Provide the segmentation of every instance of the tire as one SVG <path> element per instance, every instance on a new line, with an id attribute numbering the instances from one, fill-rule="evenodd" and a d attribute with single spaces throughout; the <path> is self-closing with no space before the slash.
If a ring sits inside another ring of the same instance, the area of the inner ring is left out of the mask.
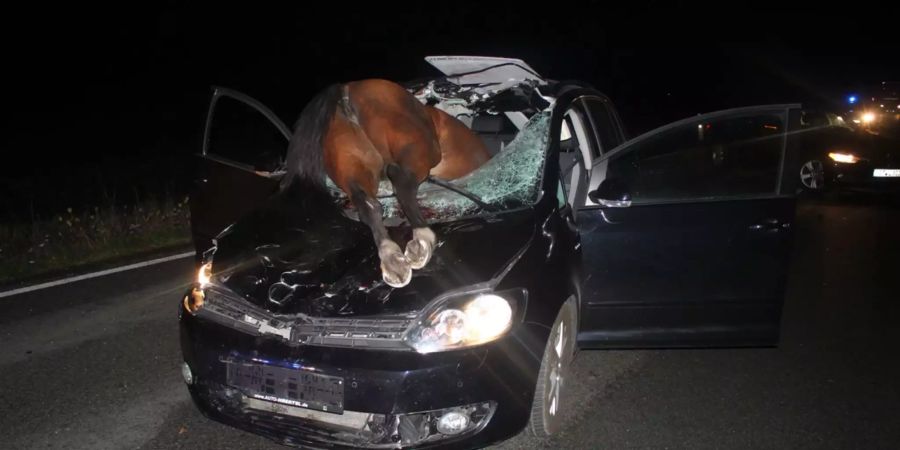
<path id="1" fill-rule="evenodd" d="M 803 191 L 809 192 L 822 193 L 825 189 L 825 166 L 821 161 L 814 159 L 805 162 L 800 168 L 799 174 L 800 178 L 800 186 Z"/>
<path id="2" fill-rule="evenodd" d="M 561 408 L 562 392 L 574 354 L 577 322 L 577 305 L 574 297 L 570 297 L 561 307 L 554 323 L 544 351 L 536 385 L 528 429 L 533 436 L 546 437 L 558 432 L 562 424 Z"/>

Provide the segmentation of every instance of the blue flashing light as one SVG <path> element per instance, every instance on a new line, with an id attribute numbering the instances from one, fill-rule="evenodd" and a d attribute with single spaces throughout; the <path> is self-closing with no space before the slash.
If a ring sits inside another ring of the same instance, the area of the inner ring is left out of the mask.
<path id="1" fill-rule="evenodd" d="M 848 98 L 848 102 L 851 104 L 855 104 L 857 101 L 857 96 L 853 95 L 850 95 Z"/>

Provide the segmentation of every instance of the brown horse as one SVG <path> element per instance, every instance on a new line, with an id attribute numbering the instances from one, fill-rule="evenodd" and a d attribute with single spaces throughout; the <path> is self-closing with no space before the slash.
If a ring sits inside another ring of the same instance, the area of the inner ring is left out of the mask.
<path id="1" fill-rule="evenodd" d="M 442 179 L 454 179 L 467 174 L 487 161 L 490 156 L 482 141 L 460 121 L 438 109 L 424 105 L 400 85 L 386 80 L 370 79 L 329 86 L 303 108 L 288 149 L 287 173 L 281 186 L 285 188 L 298 179 L 324 188 L 326 174 L 348 197 L 359 213 L 360 220 L 370 227 L 377 247 L 384 281 L 395 288 L 409 284 L 413 269 L 423 268 L 431 258 L 436 238 L 426 222 L 416 200 L 418 186 L 430 175 Z M 399 205 L 413 229 L 412 236 L 404 251 L 390 238 L 383 222 L 383 209 L 376 196 L 380 180 L 385 177 L 390 180 Z"/>

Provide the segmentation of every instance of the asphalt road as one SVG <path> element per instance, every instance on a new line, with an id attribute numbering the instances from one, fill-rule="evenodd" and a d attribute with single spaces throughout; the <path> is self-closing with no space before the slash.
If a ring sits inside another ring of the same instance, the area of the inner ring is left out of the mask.
<path id="1" fill-rule="evenodd" d="M 586 351 L 578 354 L 566 402 L 568 418 L 564 431 L 553 439 L 539 440 L 522 435 L 497 448 L 767 448 L 833 448 L 892 449 L 900 447 L 900 278 L 900 208 L 884 204 L 828 200 L 802 204 L 798 209 L 792 269 L 783 320 L 782 344 L 778 348 L 694 350 Z M 178 297 L 191 276 L 191 259 L 187 259 L 0 300 L 0 448 L 35 448 L 248 449 L 283 448 L 267 440 L 206 420 L 192 405 L 180 377 L 176 314 Z"/>

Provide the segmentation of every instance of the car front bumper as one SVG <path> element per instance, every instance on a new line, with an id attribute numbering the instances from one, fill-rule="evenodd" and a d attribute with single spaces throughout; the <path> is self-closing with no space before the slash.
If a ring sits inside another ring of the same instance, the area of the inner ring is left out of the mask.
<path id="1" fill-rule="evenodd" d="M 519 324 L 506 336 L 495 342 L 470 349 L 422 355 L 412 351 L 341 348 L 291 344 L 277 336 L 256 336 L 181 310 L 180 325 L 182 351 L 190 376 L 189 391 L 198 408 L 210 418 L 290 445 L 329 448 L 423 448 L 437 446 L 449 448 L 475 448 L 514 436 L 527 425 L 543 349 L 550 330 L 537 324 Z M 335 414 L 262 400 L 257 395 L 228 384 L 228 363 L 249 360 L 294 367 L 343 380 L 343 414 Z M 445 435 L 435 430 L 434 421 L 441 413 L 466 407 L 479 409 L 482 424 L 457 435 Z"/>
<path id="2" fill-rule="evenodd" d="M 890 164 L 874 165 L 866 160 L 856 164 L 850 164 L 832 163 L 830 168 L 831 176 L 831 180 L 835 187 L 846 190 L 873 192 L 895 194 L 900 194 L 900 177 L 878 177 L 874 176 L 875 169 L 886 169 L 899 170 L 896 165 Z"/>

